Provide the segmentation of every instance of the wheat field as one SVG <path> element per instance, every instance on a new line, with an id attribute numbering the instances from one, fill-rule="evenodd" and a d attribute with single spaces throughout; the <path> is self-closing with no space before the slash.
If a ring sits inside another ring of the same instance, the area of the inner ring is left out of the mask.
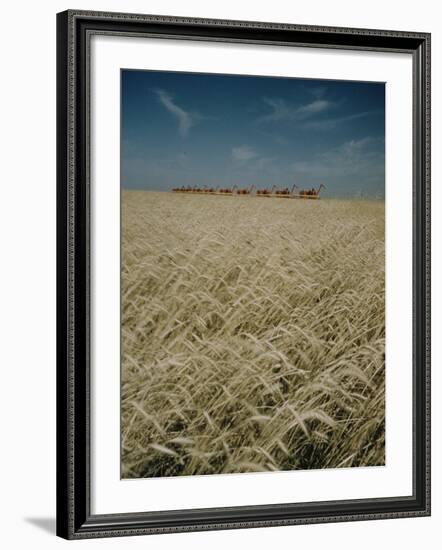
<path id="1" fill-rule="evenodd" d="M 385 305 L 384 202 L 375 200 L 295 200 L 249 197 L 226 197 L 139 191 L 122 191 L 122 435 L 122 478 L 128 478 L 384 465 L 385 457 Z"/>

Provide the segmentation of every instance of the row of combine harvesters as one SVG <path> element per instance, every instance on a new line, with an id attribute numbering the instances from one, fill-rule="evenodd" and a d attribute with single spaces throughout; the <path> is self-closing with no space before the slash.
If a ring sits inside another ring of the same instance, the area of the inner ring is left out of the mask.
<path id="1" fill-rule="evenodd" d="M 311 199 L 319 199 L 321 190 L 326 187 L 322 183 L 316 190 L 313 186 L 311 189 L 301 189 L 294 183 L 291 189 L 287 187 L 279 189 L 274 184 L 272 188 L 256 189 L 256 185 L 252 185 L 248 188 L 238 188 L 236 185 L 228 188 L 223 188 L 219 186 L 215 188 L 206 186 L 200 187 L 183 186 L 171 189 L 173 192 L 178 193 L 203 194 L 218 195 L 224 196 L 243 195 L 249 196 L 253 195 L 258 197 L 275 198 Z"/>

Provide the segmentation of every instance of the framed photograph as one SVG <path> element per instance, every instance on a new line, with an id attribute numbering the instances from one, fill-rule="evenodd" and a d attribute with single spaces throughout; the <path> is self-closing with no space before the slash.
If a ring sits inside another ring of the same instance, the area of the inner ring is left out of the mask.
<path id="1" fill-rule="evenodd" d="M 57 15 L 57 132 L 58 226 L 57 535 L 69 539 L 422 516 L 430 515 L 430 37 L 428 33 L 322 27 L 68 10 Z"/>

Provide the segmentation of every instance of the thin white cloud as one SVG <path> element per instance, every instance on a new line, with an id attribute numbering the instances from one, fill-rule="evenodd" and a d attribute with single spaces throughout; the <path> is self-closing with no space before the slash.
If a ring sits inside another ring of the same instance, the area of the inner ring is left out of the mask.
<path id="1" fill-rule="evenodd" d="M 306 158 L 302 158 L 290 165 L 294 177 L 301 187 L 309 188 L 324 183 L 330 196 L 349 195 L 361 197 L 366 196 L 372 196 L 383 197 L 385 192 L 385 163 L 384 142 L 383 138 L 366 137 L 350 140 L 328 150 Z"/>
<path id="2" fill-rule="evenodd" d="M 301 160 L 292 163 L 292 168 L 296 174 L 300 175 L 304 174 L 314 178 L 339 178 L 351 176 L 355 176 L 355 181 L 383 181 L 384 171 L 385 155 L 382 146 L 383 140 L 370 137 L 366 137 L 358 140 L 350 140 L 337 147 L 321 153 L 310 159 Z"/>
<path id="3" fill-rule="evenodd" d="M 261 157 L 256 160 L 256 165 L 258 169 L 259 170 L 263 170 L 268 168 L 276 159 L 276 157 Z"/>
<path id="4" fill-rule="evenodd" d="M 175 116 L 178 122 L 178 130 L 180 135 L 184 137 L 188 135 L 190 129 L 196 124 L 198 116 L 187 111 L 181 107 L 176 103 L 171 95 L 166 91 L 162 89 L 157 89 L 155 91 L 161 104 L 173 115 Z"/>
<path id="5" fill-rule="evenodd" d="M 260 122 L 273 122 L 285 119 L 286 118 L 290 118 L 290 109 L 286 102 L 282 99 L 274 98 L 263 98 L 264 102 L 271 108 L 271 112 L 265 115 L 261 116 L 258 120 Z"/>
<path id="6" fill-rule="evenodd" d="M 303 126 L 308 129 L 325 130 L 333 129 L 340 124 L 353 121 L 358 119 L 376 115 L 382 113 L 382 111 L 376 110 L 371 110 L 344 116 L 331 118 L 327 118 L 319 120 L 309 120 L 304 122 Z"/>
<path id="7" fill-rule="evenodd" d="M 299 107 L 297 110 L 298 117 L 305 117 L 316 114 L 322 112 L 326 110 L 331 106 L 331 102 L 321 99 L 317 99 L 312 102 L 303 106 Z"/>
<path id="8" fill-rule="evenodd" d="M 235 160 L 240 161 L 247 161 L 256 158 L 258 155 L 255 150 L 251 147 L 247 145 L 241 145 L 243 146 L 233 147 L 232 150 L 232 156 Z"/>
<path id="9" fill-rule="evenodd" d="M 324 96 L 327 91 L 327 87 L 323 86 L 318 86 L 314 88 L 308 88 L 308 90 L 315 98 L 320 99 Z"/>
<path id="10" fill-rule="evenodd" d="M 275 122 L 283 120 L 289 120 L 302 121 L 327 110 L 334 106 L 334 103 L 325 99 L 318 98 L 306 104 L 299 106 L 293 106 L 283 99 L 279 98 L 270 98 L 266 97 L 262 100 L 271 108 L 271 112 L 262 116 L 257 120 L 260 122 Z"/>

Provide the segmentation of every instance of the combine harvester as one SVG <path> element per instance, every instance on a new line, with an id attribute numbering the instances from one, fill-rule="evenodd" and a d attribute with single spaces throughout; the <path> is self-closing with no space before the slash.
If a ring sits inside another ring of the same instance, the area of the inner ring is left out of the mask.
<path id="1" fill-rule="evenodd" d="M 295 188 L 298 188 L 296 184 L 293 184 L 292 188 L 290 191 L 287 187 L 281 190 L 276 190 L 274 196 L 277 198 L 295 198 L 293 194 Z"/>
<path id="2" fill-rule="evenodd" d="M 255 185 L 253 184 L 248 188 L 237 189 L 236 194 L 241 195 L 251 195 L 252 191 L 255 187 Z"/>
<path id="3" fill-rule="evenodd" d="M 256 196 L 259 197 L 266 197 L 268 198 L 273 196 L 273 190 L 275 189 L 276 185 L 272 185 L 274 186 L 270 189 L 257 189 L 256 192 Z"/>
<path id="4" fill-rule="evenodd" d="M 321 184 L 318 189 L 313 188 L 311 189 L 306 189 L 300 190 L 298 194 L 292 196 L 292 198 L 305 199 L 309 199 L 318 200 L 320 197 L 320 192 L 323 187 L 325 190 L 325 185 Z"/>

